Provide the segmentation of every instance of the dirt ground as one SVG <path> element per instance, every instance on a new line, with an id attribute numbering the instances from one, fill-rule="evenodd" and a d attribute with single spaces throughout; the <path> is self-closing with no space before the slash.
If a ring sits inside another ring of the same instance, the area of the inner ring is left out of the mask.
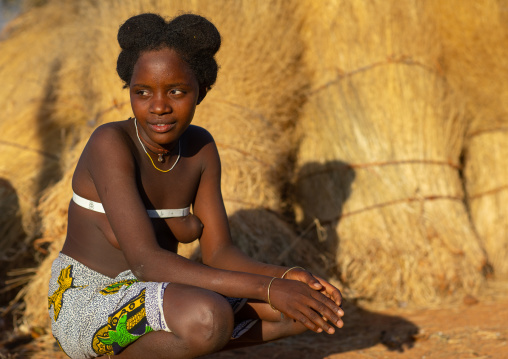
<path id="1" fill-rule="evenodd" d="M 333 335 L 309 333 L 277 342 L 255 347 L 207 356 L 206 359 L 229 359 L 233 358 L 266 359 L 288 359 L 293 358 L 326 359 L 407 358 L 457 359 L 482 358 L 508 358 L 508 280 L 491 281 L 486 289 L 476 297 L 466 296 L 462 302 L 439 309 L 401 309 L 379 310 L 362 308 L 351 306 L 345 306 L 346 314 L 344 318 L 345 326 Z"/>
<path id="2" fill-rule="evenodd" d="M 474 358 L 508 358 L 508 279 L 491 281 L 486 289 L 476 297 L 468 296 L 460 303 L 437 309 L 395 309 L 381 310 L 363 305 L 362 307 L 346 304 L 345 326 L 333 335 L 309 333 L 264 345 L 209 355 L 204 359 L 293 359 L 297 358 L 322 359 L 407 358 L 465 359 Z M 19 338 L 15 341 L 0 342 L 0 358 L 7 359 L 36 358 L 65 358 L 48 335 L 35 340 Z"/>

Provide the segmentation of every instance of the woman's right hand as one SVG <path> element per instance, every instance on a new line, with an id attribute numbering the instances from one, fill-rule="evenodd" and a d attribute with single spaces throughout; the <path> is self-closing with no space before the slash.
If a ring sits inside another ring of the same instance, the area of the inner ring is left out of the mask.
<path id="1" fill-rule="evenodd" d="M 318 333 L 324 331 L 330 334 L 334 334 L 335 330 L 331 324 L 339 328 L 343 327 L 343 322 L 341 318 L 344 314 L 343 310 L 332 300 L 318 290 L 314 290 L 303 282 L 276 278 L 271 284 L 269 294 L 269 300 L 273 307 L 289 317 L 300 322 L 306 327 L 311 330 Z"/>

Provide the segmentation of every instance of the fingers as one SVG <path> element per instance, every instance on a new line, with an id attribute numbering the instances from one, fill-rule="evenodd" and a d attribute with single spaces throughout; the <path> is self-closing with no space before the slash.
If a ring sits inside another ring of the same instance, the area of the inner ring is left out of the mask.
<path id="1" fill-rule="evenodd" d="M 342 302 L 342 297 L 340 291 L 334 286 L 325 280 L 306 271 L 302 269 L 295 269 L 287 274 L 292 276 L 287 279 L 298 280 L 305 283 L 313 289 L 321 291 L 323 294 L 332 300 L 338 305 L 340 306 Z"/>
<path id="2" fill-rule="evenodd" d="M 339 290 L 334 286 L 330 284 L 330 283 L 319 277 L 315 277 L 320 283 L 323 288 L 322 293 L 332 300 L 338 305 L 340 306 L 342 303 L 342 296 Z"/>
<path id="3" fill-rule="evenodd" d="M 290 315 L 289 317 L 300 322 L 301 323 L 308 329 L 313 331 L 317 333 L 321 333 L 323 330 L 320 326 L 315 324 L 313 321 L 308 318 L 308 316 L 302 313 L 298 313 L 297 315 Z"/>
<path id="4" fill-rule="evenodd" d="M 325 320 L 318 314 L 314 311 L 307 307 L 308 308 L 304 309 L 298 319 L 301 323 L 309 329 L 317 333 L 320 333 L 324 331 L 330 334 L 334 334 L 335 330 L 331 325 L 327 324 Z"/>
<path id="5" fill-rule="evenodd" d="M 328 287 L 325 287 L 326 289 L 327 296 L 332 300 L 339 306 L 343 305 L 342 304 L 342 296 L 339 290 L 336 288 L 332 286 Z"/>
<path id="6" fill-rule="evenodd" d="M 317 333 L 325 332 L 329 334 L 335 333 L 335 328 L 331 323 L 340 328 L 344 325 L 342 321 L 337 315 L 335 321 L 328 319 L 326 314 L 319 313 L 314 309 L 306 306 L 301 308 L 300 307 L 300 312 L 292 317 L 300 322 L 309 329 Z M 320 306 L 322 312 L 327 312 L 326 306 Z M 334 315 L 329 315 L 332 317 Z"/>
<path id="7" fill-rule="evenodd" d="M 319 313 L 320 317 L 324 320 L 329 327 L 330 323 L 340 328 L 343 326 L 342 316 L 344 315 L 344 311 L 333 301 L 325 296 L 321 295 L 316 298 L 316 296 L 321 293 L 317 293 L 313 295 L 317 303 L 311 308 L 315 312 Z M 323 327 L 323 329 L 327 329 Z"/>
<path id="8" fill-rule="evenodd" d="M 297 280 L 305 283 L 313 289 L 316 290 L 320 290 L 323 288 L 322 285 L 318 279 L 314 277 L 311 273 L 305 270 L 301 269 L 297 268 L 299 269 L 295 269 L 288 273 L 288 274 L 285 279 Z"/>
<path id="9" fill-rule="evenodd" d="M 277 279 L 272 286 L 273 293 L 272 302 L 277 301 L 275 307 L 280 310 L 290 317 L 301 322 L 307 328 L 317 333 L 324 332 L 331 334 L 335 332 L 335 327 L 342 328 L 344 324 L 341 318 L 345 314 L 340 306 L 342 302 L 342 298 L 339 290 L 332 285 L 318 277 L 313 277 L 309 272 L 299 271 L 297 280 L 296 275 L 290 280 L 281 280 Z M 320 290 L 315 289 L 310 283 L 318 283 Z M 286 297 L 285 301 L 282 297 Z"/>
<path id="10" fill-rule="evenodd" d="M 342 328 L 344 324 L 341 318 L 344 314 L 343 310 L 332 300 L 319 292 L 313 291 L 309 297 L 301 298 L 301 301 L 295 301 L 297 305 L 297 314 L 290 315 L 294 319 L 298 320 L 309 329 L 317 333 L 324 332 L 331 334 L 335 333 L 335 327 Z"/>

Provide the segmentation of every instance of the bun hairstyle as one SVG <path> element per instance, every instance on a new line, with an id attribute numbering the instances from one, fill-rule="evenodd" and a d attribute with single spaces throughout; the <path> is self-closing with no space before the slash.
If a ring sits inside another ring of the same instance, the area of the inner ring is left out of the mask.
<path id="1" fill-rule="evenodd" d="M 129 18 L 119 29 L 117 38 L 121 49 L 117 62 L 117 73 L 124 82 L 125 88 L 129 86 L 135 64 L 142 53 L 146 51 L 158 50 L 165 47 L 175 50 L 191 68 L 195 75 L 200 87 L 209 90 L 217 79 L 218 66 L 214 56 L 221 46 L 221 38 L 219 32 L 213 24 L 202 16 L 191 14 L 183 14 L 167 22 L 158 14 L 146 13 Z"/>

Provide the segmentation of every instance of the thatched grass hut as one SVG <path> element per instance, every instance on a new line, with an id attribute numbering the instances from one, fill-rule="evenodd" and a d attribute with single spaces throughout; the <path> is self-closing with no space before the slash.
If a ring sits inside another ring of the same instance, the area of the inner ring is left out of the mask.
<path id="1" fill-rule="evenodd" d="M 466 127 L 465 117 L 439 66 L 441 51 L 431 20 L 420 3 L 409 1 L 352 2 L 338 0 L 325 3 L 305 2 L 305 24 L 303 32 L 307 47 L 304 60 L 314 71 L 310 94 L 299 121 L 302 138 L 297 160 L 299 171 L 295 181 L 298 219 L 305 226 L 317 220 L 325 230 L 326 236 L 315 234 L 315 241 L 336 254 L 337 273 L 354 296 L 386 302 L 422 304 L 426 305 L 469 292 L 473 293 L 483 282 L 482 268 L 486 265 L 486 257 L 470 224 L 459 174 L 461 153 Z"/>
<path id="2" fill-rule="evenodd" d="M 63 3 L 58 13 L 47 9 L 27 12 L 24 16 L 12 21 L 2 34 L 6 39 L 1 40 L 0 75 L 4 84 L 0 90 L 2 110 L 2 119 L 0 123 L 0 177 L 11 183 L 16 192 L 22 218 L 23 229 L 31 240 L 38 231 L 38 224 L 36 208 L 39 197 L 46 187 L 59 178 L 60 151 L 65 127 L 54 123 L 50 114 L 55 100 L 54 83 L 57 79 L 57 73 L 64 49 L 56 45 L 74 18 L 65 15 L 71 6 Z M 13 242 L 9 237 L 2 237 L 2 245 L 7 246 Z M 5 222 L 13 216 L 2 216 Z M 2 200 L 2 206 L 8 205 L 7 201 Z M 41 22 L 39 16 L 47 20 Z M 55 29 L 54 24 L 61 25 Z"/>
<path id="3" fill-rule="evenodd" d="M 10 22 L 0 33 L 0 77 L 4 85 L 0 88 L 2 115 L 0 122 L 0 288 L 0 300 L 5 303 L 12 299 L 20 285 L 24 285 L 34 270 L 32 267 L 41 254 L 33 251 L 31 242 L 40 235 L 41 222 L 37 207 L 41 194 L 59 179 L 62 173 L 60 165 L 63 157 L 62 149 L 69 130 L 67 123 L 56 123 L 52 115 L 57 95 L 55 91 L 60 65 L 66 49 L 58 45 L 69 29 L 71 23 L 75 20 L 73 4 L 66 2 L 59 7 L 59 11 L 49 8 L 41 8 L 36 11 L 28 11 L 24 15 Z"/>
<path id="4" fill-rule="evenodd" d="M 443 63 L 448 81 L 461 96 L 467 104 L 469 122 L 465 145 L 464 162 L 465 187 L 472 220 L 485 248 L 496 274 L 504 276 L 508 274 L 508 205 L 508 124 L 508 87 L 505 80 L 508 76 L 508 31 L 506 10 L 502 2 L 492 0 L 465 4 L 460 1 L 432 1 L 427 4 L 438 19 L 438 30 L 444 49 Z"/>

